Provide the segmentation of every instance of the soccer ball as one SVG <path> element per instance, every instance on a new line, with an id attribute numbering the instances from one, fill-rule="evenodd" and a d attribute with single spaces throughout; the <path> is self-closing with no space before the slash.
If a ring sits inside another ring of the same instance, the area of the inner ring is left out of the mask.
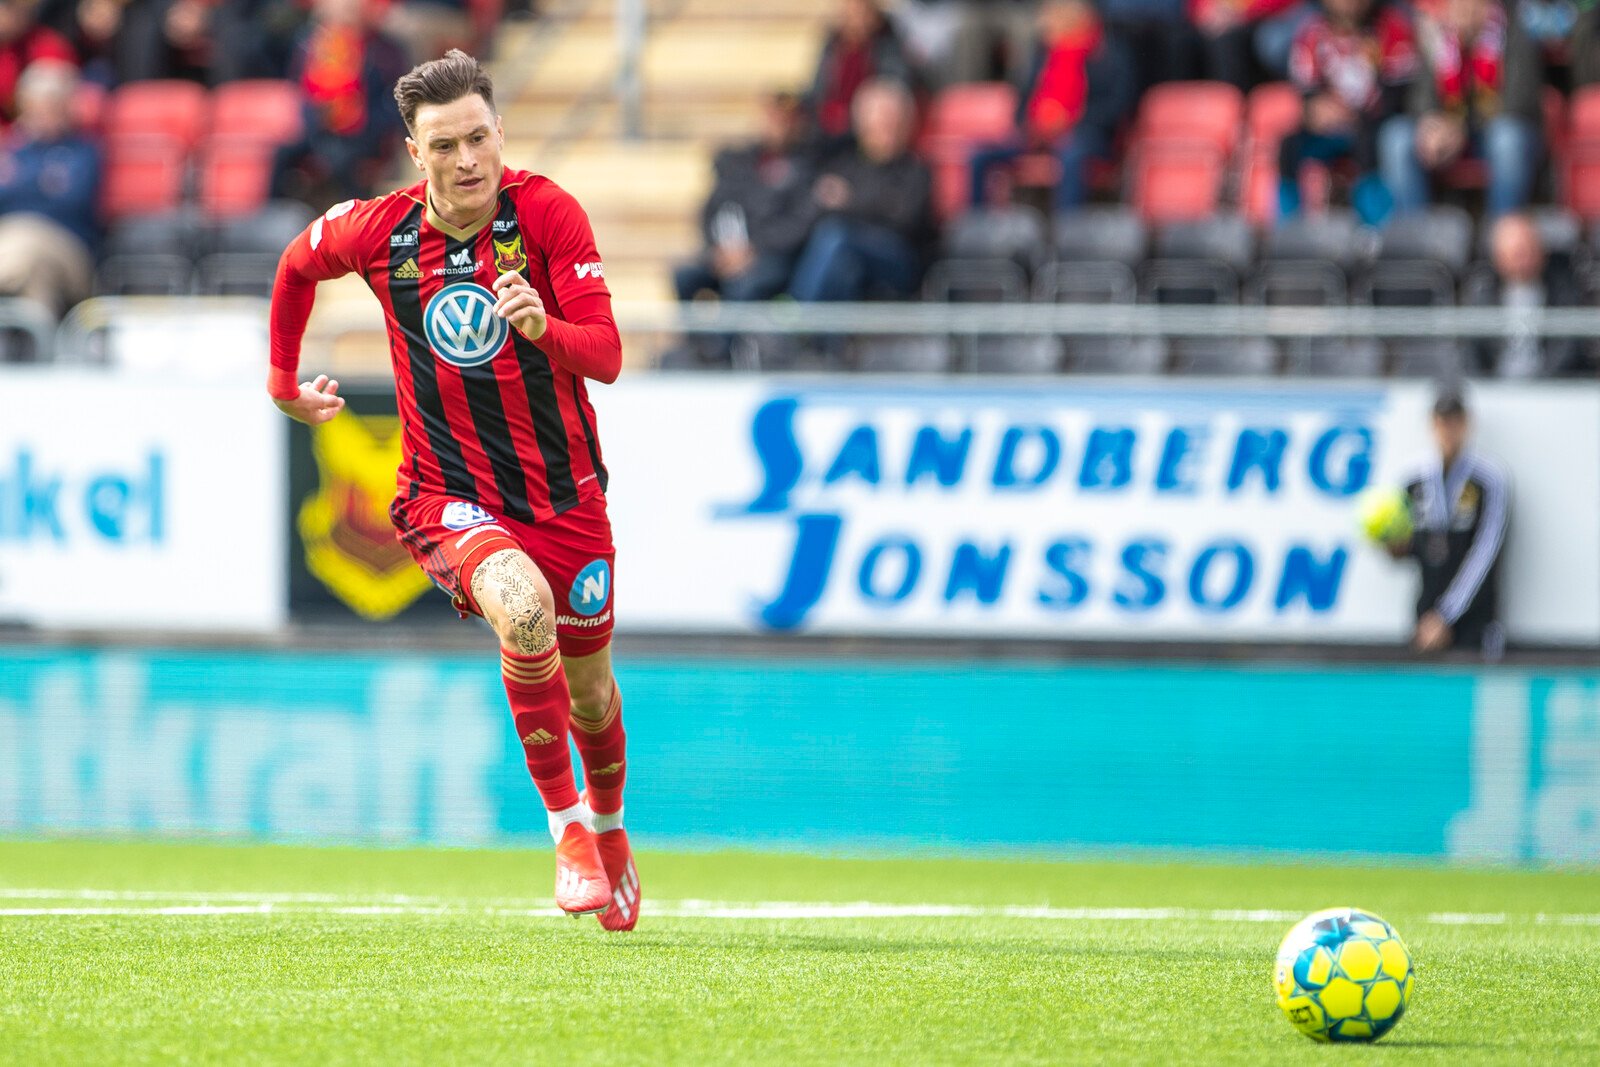
<path id="1" fill-rule="evenodd" d="M 1318 1041 L 1371 1042 L 1383 1036 L 1399 1022 L 1411 997 L 1414 979 L 1410 952 L 1392 926 L 1376 915 L 1349 907 L 1315 912 L 1294 926 L 1283 941 L 1275 961 L 1274 984 L 1279 1006 L 1296 1029 Z"/>
<path id="2" fill-rule="evenodd" d="M 1358 502 L 1359 524 L 1364 535 L 1375 544 L 1396 544 L 1405 542 L 1411 535 L 1413 529 L 1409 501 L 1405 492 L 1399 489 L 1372 488 L 1363 493 Z"/>

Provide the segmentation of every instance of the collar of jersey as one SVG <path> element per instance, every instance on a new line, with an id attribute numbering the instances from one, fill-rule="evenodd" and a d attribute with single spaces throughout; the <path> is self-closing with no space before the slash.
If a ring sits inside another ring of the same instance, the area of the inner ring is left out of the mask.
<path id="1" fill-rule="evenodd" d="M 483 215 L 464 228 L 455 226 L 437 214 L 432 205 L 431 194 L 425 186 L 423 199 L 425 208 L 425 219 L 430 226 L 456 240 L 464 240 L 473 236 L 480 231 L 497 215 L 500 205 L 498 195 Z"/>

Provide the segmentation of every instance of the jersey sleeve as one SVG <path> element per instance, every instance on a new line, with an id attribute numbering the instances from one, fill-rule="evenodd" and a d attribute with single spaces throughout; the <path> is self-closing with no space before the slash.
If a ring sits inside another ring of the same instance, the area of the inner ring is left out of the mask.
<path id="1" fill-rule="evenodd" d="M 316 283 L 348 274 L 361 268 L 376 233 L 372 203 L 349 200 L 333 206 L 293 240 L 281 256 L 273 288 L 269 325 L 271 361 L 267 390 L 275 399 L 289 400 L 298 395 L 297 369 L 301 343 L 314 301 Z"/>
<path id="2" fill-rule="evenodd" d="M 547 317 L 547 331 L 538 343 L 541 350 L 572 373 L 610 384 L 620 373 L 622 356 L 620 339 L 612 313 L 609 290 L 604 279 L 604 269 L 587 216 L 571 195 L 550 184 L 540 191 L 543 202 L 530 212 L 544 221 L 540 245 L 546 261 L 547 274 L 563 318 Z"/>

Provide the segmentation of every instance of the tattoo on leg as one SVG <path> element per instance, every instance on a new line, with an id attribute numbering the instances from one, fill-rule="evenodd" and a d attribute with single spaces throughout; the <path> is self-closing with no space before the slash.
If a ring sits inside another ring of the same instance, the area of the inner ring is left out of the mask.
<path id="1" fill-rule="evenodd" d="M 471 583 L 474 598 L 481 606 L 485 601 L 485 590 L 493 586 L 506 613 L 513 643 L 524 655 L 540 655 L 548 651 L 556 641 L 549 616 L 543 608 L 536 585 L 521 563 L 518 553 L 507 550 L 490 555 L 474 570 Z"/>

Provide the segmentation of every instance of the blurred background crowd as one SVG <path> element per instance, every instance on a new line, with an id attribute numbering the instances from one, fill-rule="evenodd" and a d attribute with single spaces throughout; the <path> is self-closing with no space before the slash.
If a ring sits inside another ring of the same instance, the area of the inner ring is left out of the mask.
<path id="1" fill-rule="evenodd" d="M 1590 223 L 1600 218 L 1600 15 L 1575 0 L 1089 0 L 837 0 L 821 38 L 810 80 L 747 100 L 761 131 L 715 151 L 693 252 L 668 271 L 676 298 L 1016 302 L 1549 307 L 1594 302 Z M 458 45 L 492 55 L 505 11 L 498 0 L 0 0 L 0 291 L 30 296 L 58 313 L 93 293 L 265 293 L 277 250 L 315 212 L 338 200 L 393 188 L 403 135 L 388 90 L 408 65 Z M 1473 345 L 1469 370 L 1509 377 L 1594 372 L 1585 344 L 1528 336 Z M 1343 347 L 1307 371 L 1437 373 L 1435 354 L 1422 345 L 1413 363 Z M 734 342 L 708 336 L 665 353 L 668 365 L 736 366 Z M 1104 344 L 1078 353 L 1084 368 L 1146 370 L 1137 346 Z M 1233 345 L 1220 370 L 1256 371 L 1276 356 Z M 1030 348 L 1012 346 L 990 370 L 1048 369 Z"/>

